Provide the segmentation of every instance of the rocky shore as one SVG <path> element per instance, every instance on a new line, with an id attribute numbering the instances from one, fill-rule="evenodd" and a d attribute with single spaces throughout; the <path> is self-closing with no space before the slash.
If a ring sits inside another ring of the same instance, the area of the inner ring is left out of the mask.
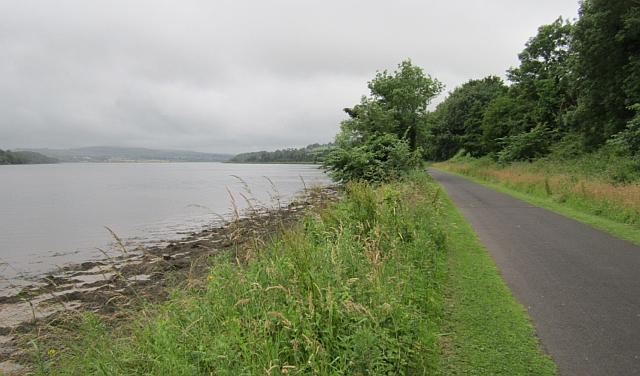
<path id="1" fill-rule="evenodd" d="M 130 312 L 150 303 L 160 303 L 168 299 L 170 290 L 194 279 L 205 278 L 213 257 L 226 250 L 238 262 L 243 262 L 255 249 L 256 244 L 262 244 L 282 230 L 295 224 L 306 210 L 338 199 L 337 187 L 314 187 L 302 191 L 300 195 L 289 204 L 273 208 L 253 206 L 241 213 L 234 213 L 235 219 L 230 222 L 195 233 L 163 247 L 127 246 L 114 235 L 117 244 L 121 251 L 119 257 L 67 266 L 58 273 L 42 277 L 37 283 L 20 289 L 15 294 L 0 298 L 0 374 L 9 375 L 27 373 L 34 358 L 30 340 L 53 334 L 56 326 L 61 325 L 83 312 L 90 311 L 105 317 L 113 318 L 114 323 Z"/>

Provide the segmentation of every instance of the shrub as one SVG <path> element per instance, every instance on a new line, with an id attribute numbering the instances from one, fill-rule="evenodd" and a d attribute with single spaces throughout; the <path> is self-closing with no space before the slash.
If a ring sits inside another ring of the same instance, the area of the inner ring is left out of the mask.
<path id="1" fill-rule="evenodd" d="M 539 124 L 528 132 L 502 138 L 505 145 L 501 151 L 497 153 L 498 160 L 503 163 L 524 160 L 531 160 L 549 154 L 549 147 L 552 136 L 552 131 L 548 130 L 547 126 L 543 124 Z"/>
<path id="2" fill-rule="evenodd" d="M 613 136 L 608 142 L 609 144 L 617 146 L 630 153 L 633 159 L 640 161 L 640 104 L 636 104 L 628 108 L 636 111 L 636 115 L 628 122 L 625 130 Z"/>
<path id="3" fill-rule="evenodd" d="M 399 138 L 394 134 L 375 134 L 362 145 L 348 149 L 339 148 L 335 150 L 325 159 L 324 166 L 329 170 L 328 174 L 335 181 L 347 182 L 357 180 L 362 180 L 370 182 L 388 182 L 394 179 L 401 178 L 421 164 L 420 156 L 421 150 L 411 151 L 408 140 Z"/>

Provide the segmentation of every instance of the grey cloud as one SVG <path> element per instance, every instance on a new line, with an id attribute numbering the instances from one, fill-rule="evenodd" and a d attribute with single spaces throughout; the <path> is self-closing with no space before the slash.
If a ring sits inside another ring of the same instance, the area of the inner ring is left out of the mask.
<path id="1" fill-rule="evenodd" d="M 4 1 L 0 1 L 0 129 L 0 148 L 35 147 L 74 147 L 100 145 L 176 148 L 216 152 L 234 152 L 304 146 L 310 143 L 331 141 L 345 115 L 341 110 L 358 102 L 367 91 L 366 83 L 380 70 L 394 70 L 399 62 L 408 58 L 447 85 L 448 91 L 472 78 L 504 74 L 505 70 L 518 64 L 517 54 L 540 25 L 554 21 L 560 15 L 575 17 L 579 5 L 573 0 L 515 1 L 511 0 L 389 1 L 263 1 L 253 0 L 221 1 Z"/>

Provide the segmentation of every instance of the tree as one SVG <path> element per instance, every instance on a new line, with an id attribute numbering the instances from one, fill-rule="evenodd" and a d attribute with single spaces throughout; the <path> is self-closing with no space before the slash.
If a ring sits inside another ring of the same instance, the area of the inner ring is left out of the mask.
<path id="1" fill-rule="evenodd" d="M 384 110 L 395 110 L 394 117 L 397 122 L 397 128 L 395 132 L 399 137 L 408 139 L 411 150 L 415 150 L 417 146 L 417 137 L 420 120 L 426 113 L 431 100 L 441 93 L 444 88 L 443 84 L 429 75 L 425 76 L 423 70 L 419 67 L 412 65 L 411 60 L 406 60 L 399 64 L 399 71 L 395 71 L 393 76 L 386 72 L 378 73 L 374 79 L 368 83 L 373 98 Z"/>
<path id="2" fill-rule="evenodd" d="M 497 157 L 503 161 L 530 159 L 543 155 L 548 152 L 548 143 L 570 131 L 566 121 L 567 114 L 575 109 L 576 104 L 571 65 L 573 57 L 571 49 L 573 24 L 559 16 L 555 22 L 540 27 L 536 36 L 529 39 L 523 51 L 518 55 L 520 66 L 507 70 L 507 78 L 513 83 L 504 94 L 495 98 L 486 108 L 482 121 L 481 143 L 485 147 L 484 151 Z"/>
<path id="3" fill-rule="evenodd" d="M 367 84 L 372 93 L 370 97 L 363 96 L 360 102 L 353 107 L 343 109 L 350 117 L 341 123 L 341 131 L 335 137 L 336 147 L 324 161 L 324 166 L 329 169 L 329 174 L 334 180 L 345 181 L 360 179 L 371 181 L 386 181 L 395 177 L 400 177 L 408 171 L 414 168 L 419 160 L 420 150 L 417 146 L 417 138 L 419 127 L 423 125 L 427 107 L 431 100 L 442 91 L 443 85 L 437 80 L 425 75 L 421 68 L 412 65 L 409 59 L 398 65 L 399 70 L 390 75 L 386 71 L 379 73 Z"/>
<path id="4" fill-rule="evenodd" d="M 485 152 L 482 140 L 482 124 L 486 108 L 493 99 L 507 92 L 507 87 L 499 77 L 490 76 L 480 80 L 471 80 L 459 87 L 455 88 L 443 102 L 439 104 L 434 112 L 429 115 L 427 122 L 427 133 L 424 140 L 425 157 L 431 160 L 445 160 L 454 156 L 460 149 L 464 149 L 473 156 L 482 156 Z"/>
<path id="5" fill-rule="evenodd" d="M 503 138 L 504 147 L 497 154 L 498 161 L 503 162 L 509 162 L 523 160 L 531 160 L 545 155 L 549 153 L 549 147 L 553 134 L 545 125 L 539 124 L 528 132 L 521 133 Z"/>
<path id="6" fill-rule="evenodd" d="M 625 130 L 618 133 L 611 138 L 607 143 L 618 146 L 629 153 L 631 157 L 637 161 L 640 161 L 640 104 L 637 104 L 629 108 L 637 113 L 628 123 Z"/>
<path id="7" fill-rule="evenodd" d="M 629 108 L 640 101 L 640 12 L 637 0 L 583 0 L 579 12 L 580 18 L 574 27 L 572 49 L 575 56 L 576 87 L 579 93 L 578 107 L 574 115 L 574 121 L 590 146 L 597 147 L 611 136 L 625 129 L 626 125 L 635 116 L 635 112 Z"/>
<path id="8" fill-rule="evenodd" d="M 502 150 L 504 146 L 503 138 L 524 133 L 536 126 L 535 120 L 531 118 L 533 111 L 532 107 L 534 103 L 526 100 L 514 94 L 511 88 L 508 92 L 503 95 L 496 97 L 487 107 L 484 113 L 481 127 L 482 133 L 481 139 L 486 153 L 492 155 Z"/>
<path id="9" fill-rule="evenodd" d="M 539 27 L 537 36 L 530 38 L 525 45 L 525 49 L 519 54 L 520 66 L 507 70 L 507 77 L 512 83 L 513 94 L 522 100 L 532 102 L 530 117 L 536 124 L 547 124 L 553 128 L 568 131 L 564 121 L 566 112 L 576 106 L 575 96 L 572 86 L 573 75 L 570 65 L 572 59 L 571 47 L 573 25 L 568 21 L 560 17 L 554 23 Z"/>
<path id="10" fill-rule="evenodd" d="M 369 138 L 376 134 L 382 134 L 387 133 L 394 134 L 400 138 L 404 138 L 405 134 L 401 131 L 399 122 L 397 119 L 397 110 L 394 108 L 388 108 L 378 101 L 374 99 L 363 96 L 360 103 L 351 108 L 345 108 L 344 111 L 351 117 L 341 123 L 341 131 L 336 137 L 336 142 L 339 147 L 346 148 L 367 142 Z"/>

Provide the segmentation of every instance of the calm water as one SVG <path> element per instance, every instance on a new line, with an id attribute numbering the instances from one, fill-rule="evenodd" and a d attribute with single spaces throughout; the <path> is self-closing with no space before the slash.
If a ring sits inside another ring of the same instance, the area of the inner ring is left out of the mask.
<path id="1" fill-rule="evenodd" d="M 69 164 L 0 166 L 0 290 L 9 282 L 16 283 L 20 276 L 31 278 L 68 263 L 103 258 L 97 247 L 106 250 L 113 239 L 103 226 L 109 227 L 121 238 L 140 243 L 158 242 L 181 238 L 186 233 L 197 231 L 215 222 L 217 217 L 208 211 L 228 216 L 232 205 L 227 187 L 232 193 L 238 205 L 247 206 L 239 193 L 246 193 L 241 182 L 231 175 L 237 175 L 248 184 L 254 196 L 270 206 L 275 191 L 265 176 L 271 180 L 280 195 L 291 197 L 303 187 L 303 180 L 308 185 L 315 181 L 325 183 L 329 180 L 315 165 L 245 165 L 214 163 L 142 163 L 138 164 Z"/>

